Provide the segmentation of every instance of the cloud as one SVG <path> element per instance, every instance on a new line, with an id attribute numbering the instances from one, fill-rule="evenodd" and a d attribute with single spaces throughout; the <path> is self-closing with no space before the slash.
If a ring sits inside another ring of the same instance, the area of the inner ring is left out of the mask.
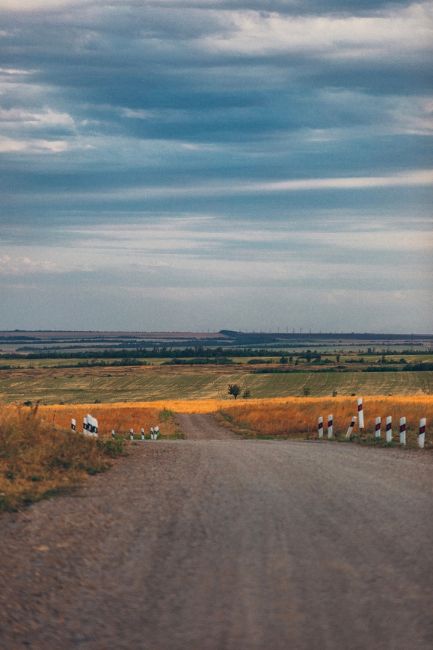
<path id="1" fill-rule="evenodd" d="M 275 54 L 279 52 L 294 53 L 311 53 L 336 59 L 365 57 L 372 58 L 414 55 L 433 50 L 433 15 L 431 2 L 412 4 L 404 8 L 386 10 L 371 16 L 341 16 L 337 15 L 287 16 L 275 12 L 267 13 L 257 11 L 227 12 L 219 18 L 224 27 L 221 34 L 204 37 L 202 41 L 203 46 L 211 51 L 249 55 Z"/>
<path id="2" fill-rule="evenodd" d="M 344 323 L 382 324 L 385 311 L 398 323 L 397 296 L 405 296 L 412 308 L 404 323 L 425 330 L 425 292 L 431 281 L 432 113 L 432 3 L 338 0 L 114 0 L 1 2 L 0 129 L 1 253 L 3 261 L 1 317 L 21 319 L 22 304 L 29 304 L 29 322 L 41 324 L 48 304 L 59 310 L 56 322 L 70 325 L 88 317 L 69 308 L 91 302 L 99 306 L 88 325 L 127 326 L 133 321 L 149 328 L 156 313 L 162 328 L 183 323 L 194 329 L 198 312 L 202 324 L 241 322 L 243 327 L 263 327 L 267 318 L 299 318 L 299 326 L 309 326 L 310 318 L 336 323 L 335 303 L 357 295 L 367 305 Z M 121 308 L 112 313 L 113 296 Z M 384 309 L 376 310 L 378 294 Z M 20 272 L 19 282 L 10 274 Z"/>

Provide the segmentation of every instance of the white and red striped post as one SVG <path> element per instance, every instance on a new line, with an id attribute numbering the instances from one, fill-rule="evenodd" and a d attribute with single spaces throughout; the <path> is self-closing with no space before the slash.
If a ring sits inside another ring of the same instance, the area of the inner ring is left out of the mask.
<path id="1" fill-rule="evenodd" d="M 328 439 L 331 439 L 333 436 L 333 415 L 331 414 L 332 415 L 328 415 L 327 424 L 327 435 Z"/>
<path id="2" fill-rule="evenodd" d="M 386 442 L 391 444 L 393 435 L 392 428 L 392 416 L 387 416 L 386 419 Z"/>
<path id="3" fill-rule="evenodd" d="M 318 418 L 318 438 L 321 439 L 323 438 L 323 418 L 324 417 L 320 416 Z"/>
<path id="4" fill-rule="evenodd" d="M 406 445 L 406 416 L 405 418 L 404 416 L 400 418 L 400 428 L 399 432 L 400 438 L 400 444 L 402 445 Z"/>
<path id="5" fill-rule="evenodd" d="M 76 430 L 76 420 L 75 418 L 71 418 L 71 429 L 74 433 Z"/>
<path id="6" fill-rule="evenodd" d="M 346 437 L 348 440 L 351 436 L 355 427 L 357 417 L 353 415 L 349 426 L 346 433 Z"/>
<path id="7" fill-rule="evenodd" d="M 425 445 L 426 420 L 426 418 L 421 418 L 419 422 L 419 423 L 418 444 L 419 448 L 423 449 Z"/>
<path id="8" fill-rule="evenodd" d="M 143 440 L 144 442 L 145 438 L 145 433 L 144 428 L 141 428 L 141 440 Z"/>
<path id="9" fill-rule="evenodd" d="M 134 440 L 134 431 L 132 427 L 129 432 L 130 434 L 130 440 Z"/>
<path id="10" fill-rule="evenodd" d="M 358 422 L 359 430 L 362 432 L 364 428 L 364 418 L 363 403 L 363 399 L 358 397 L 357 402 L 358 418 Z"/>
<path id="11" fill-rule="evenodd" d="M 381 437 L 381 418 L 379 415 L 375 420 L 375 437 L 376 439 L 380 439 Z"/>

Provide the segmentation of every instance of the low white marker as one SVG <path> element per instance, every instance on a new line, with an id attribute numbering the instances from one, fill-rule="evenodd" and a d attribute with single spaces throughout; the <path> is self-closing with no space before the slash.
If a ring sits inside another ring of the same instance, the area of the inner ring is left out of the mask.
<path id="1" fill-rule="evenodd" d="M 87 420 L 87 416 L 84 416 L 83 419 L 83 433 L 85 434 L 87 431 L 88 425 Z"/>
<path id="2" fill-rule="evenodd" d="M 144 428 L 141 428 L 141 440 L 145 441 L 143 440 L 145 440 L 145 435 Z"/>
<path id="3" fill-rule="evenodd" d="M 332 415 L 328 415 L 327 424 L 327 435 L 328 439 L 331 439 L 333 436 L 333 415 L 331 414 Z"/>
<path id="4" fill-rule="evenodd" d="M 387 416 L 386 419 L 386 442 L 391 444 L 393 435 L 392 428 L 392 416 Z"/>
<path id="5" fill-rule="evenodd" d="M 406 417 L 401 417 L 400 420 L 400 432 L 399 430 L 400 436 L 400 444 L 402 445 L 406 445 Z"/>
<path id="6" fill-rule="evenodd" d="M 75 432 L 76 430 L 76 420 L 77 419 L 73 418 L 71 420 L 71 430 Z"/>
<path id="7" fill-rule="evenodd" d="M 356 422 L 356 416 L 352 416 L 352 418 L 349 426 L 346 433 L 346 437 L 347 439 L 350 438 L 353 432 Z"/>
<path id="8" fill-rule="evenodd" d="M 318 438 L 321 439 L 323 438 L 323 417 L 321 416 L 319 416 L 318 421 Z"/>
<path id="9" fill-rule="evenodd" d="M 134 438 L 134 430 L 131 428 L 129 432 L 130 434 L 130 440 L 133 440 Z"/>
<path id="10" fill-rule="evenodd" d="M 113 438 L 115 438 L 116 434 L 115 430 L 113 429 L 111 432 L 112 439 Z"/>
<path id="11" fill-rule="evenodd" d="M 426 418 L 421 418 L 419 422 L 419 423 L 418 444 L 419 448 L 423 449 L 425 445 L 426 420 Z"/>
<path id="12" fill-rule="evenodd" d="M 363 405 L 363 401 L 362 397 L 357 399 L 358 419 L 358 424 L 361 432 L 364 428 L 364 416 Z"/>
<path id="13" fill-rule="evenodd" d="M 375 418 L 375 437 L 376 439 L 380 439 L 381 437 L 381 418 L 380 416 Z"/>

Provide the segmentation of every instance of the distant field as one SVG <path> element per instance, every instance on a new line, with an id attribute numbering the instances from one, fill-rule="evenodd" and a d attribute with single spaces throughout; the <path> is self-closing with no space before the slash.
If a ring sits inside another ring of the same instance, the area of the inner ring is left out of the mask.
<path id="1" fill-rule="evenodd" d="M 52 368 L 17 369 L 0 371 L 0 400 L 7 402 L 41 401 L 46 404 L 108 402 L 137 402 L 176 399 L 230 399 L 227 394 L 228 383 L 238 383 L 243 390 L 248 389 L 253 398 L 296 396 L 302 396 L 307 389 L 311 396 L 330 396 L 335 390 L 340 395 L 362 394 L 381 395 L 392 395 L 433 394 L 433 372 L 353 372 L 337 373 L 333 372 L 276 374 L 250 374 L 240 367 L 206 367 L 202 368 L 151 366 L 152 367 L 82 368 L 56 369 Z"/>

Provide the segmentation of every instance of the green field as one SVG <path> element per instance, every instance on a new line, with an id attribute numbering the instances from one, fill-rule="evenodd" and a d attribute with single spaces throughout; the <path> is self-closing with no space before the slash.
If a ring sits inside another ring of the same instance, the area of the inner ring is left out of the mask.
<path id="1" fill-rule="evenodd" d="M 134 401 L 170 399 L 229 398 L 227 394 L 228 383 L 238 383 L 243 390 L 248 389 L 254 397 L 302 396 L 306 387 L 311 396 L 327 396 L 337 391 L 339 395 L 364 394 L 398 395 L 417 394 L 431 394 L 433 390 L 433 372 L 350 372 L 338 373 L 332 372 L 312 373 L 262 374 L 247 373 L 243 368 L 173 368 L 156 366 L 133 368 L 28 369 L 4 370 L 0 372 L 0 400 L 8 402 L 40 401 L 44 403 L 68 403 Z"/>

